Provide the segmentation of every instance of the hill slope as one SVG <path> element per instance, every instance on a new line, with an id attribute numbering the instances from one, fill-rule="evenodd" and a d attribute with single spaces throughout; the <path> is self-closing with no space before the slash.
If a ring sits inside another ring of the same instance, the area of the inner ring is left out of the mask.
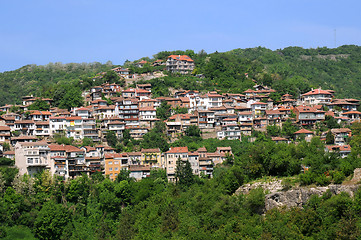
<path id="1" fill-rule="evenodd" d="M 171 75 L 162 79 L 155 79 L 151 80 L 156 96 L 169 94 L 168 88 L 189 88 L 203 91 L 216 89 L 225 92 L 241 92 L 252 87 L 255 83 L 268 85 L 277 90 L 280 94 L 289 93 L 296 96 L 313 88 L 321 87 L 325 89 L 335 89 L 337 97 L 360 98 L 361 94 L 361 46 L 347 45 L 332 49 L 327 48 L 305 49 L 298 47 L 291 47 L 273 51 L 262 47 L 243 49 L 236 49 L 222 53 L 217 52 L 209 54 L 203 51 L 195 54 L 193 50 L 166 52 L 157 53 L 153 59 L 146 58 L 150 61 L 160 58 L 164 59 L 170 54 L 186 54 L 195 60 L 196 66 L 193 74 L 203 74 L 205 78 L 200 79 L 190 76 Z M 43 66 L 28 65 L 14 71 L 0 73 L 0 105 L 17 103 L 21 100 L 21 96 L 32 94 L 39 96 L 46 96 L 46 91 L 53 88 L 55 84 L 74 83 L 87 79 L 102 71 L 106 71 L 112 68 L 112 64 L 91 63 L 87 64 L 66 64 L 56 63 Z"/>

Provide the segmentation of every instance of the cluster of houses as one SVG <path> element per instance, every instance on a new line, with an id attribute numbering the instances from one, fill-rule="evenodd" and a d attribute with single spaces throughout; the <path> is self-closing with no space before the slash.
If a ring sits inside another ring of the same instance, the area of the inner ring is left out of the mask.
<path id="1" fill-rule="evenodd" d="M 302 137 L 309 141 L 314 134 L 312 130 L 317 123 L 324 120 L 327 115 L 334 117 L 339 123 L 360 120 L 361 112 L 357 111 L 359 100 L 353 99 L 335 99 L 332 90 L 313 89 L 297 98 L 288 94 L 283 95 L 280 101 L 276 103 L 269 96 L 277 91 L 260 84 L 239 94 L 225 93 L 221 94 L 215 91 L 204 93 L 188 90 L 177 90 L 172 97 L 162 97 L 152 98 L 152 84 L 137 84 L 135 88 L 124 89 L 116 84 L 104 84 L 90 88 L 89 92 L 84 93 L 86 103 L 84 107 L 74 108 L 69 111 L 52 107 L 49 111 L 27 110 L 28 106 L 35 102 L 38 98 L 31 96 L 23 96 L 23 104 L 15 107 L 22 110 L 22 114 L 12 112 L 13 105 L 0 106 L 2 113 L 0 117 L 0 148 L 7 142 L 13 151 L 3 151 L 4 156 L 14 159 L 21 174 L 27 173 L 31 175 L 45 168 L 56 174 L 65 178 L 72 178 L 84 173 L 91 174 L 97 172 L 102 172 L 114 180 L 121 169 L 129 169 L 133 177 L 138 179 L 148 176 L 152 168 L 165 168 L 169 179 L 173 182 L 177 159 L 188 160 L 191 164 L 194 174 L 212 176 L 213 166 L 224 161 L 232 152 L 230 148 L 218 148 L 216 152 L 209 153 L 204 147 L 192 152 L 185 147 L 172 148 L 163 153 L 158 149 L 143 149 L 139 152 L 115 153 L 113 149 L 106 144 L 105 136 L 108 131 L 114 132 L 117 137 L 122 137 L 125 130 L 128 130 L 131 137 L 139 140 L 152 129 L 157 121 L 163 121 L 157 118 L 157 110 L 164 101 L 171 106 L 173 114 L 165 121 L 167 134 L 172 141 L 180 137 L 189 126 L 194 125 L 199 127 L 204 138 L 228 139 L 241 141 L 243 136 L 250 136 L 254 130 L 266 131 L 268 125 L 282 126 L 287 119 L 303 128 L 293 134 L 297 138 Z M 351 130 L 346 128 L 332 129 L 335 145 L 327 146 L 328 151 L 339 151 L 344 158 L 351 150 L 347 140 L 351 135 Z M 194 67 L 193 60 L 186 56 L 171 55 L 165 64 L 170 70 L 188 74 Z M 52 144 L 51 140 L 59 134 L 80 141 L 85 138 L 91 138 L 97 147 L 79 147 Z M 287 142 L 291 140 L 276 136 L 272 140 L 278 142 Z M 182 109 L 183 114 L 176 114 L 174 109 Z M 117 67 L 118 74 L 128 74 Z M 52 105 L 52 99 L 41 99 Z M 157 64 L 163 64 L 160 60 Z"/>

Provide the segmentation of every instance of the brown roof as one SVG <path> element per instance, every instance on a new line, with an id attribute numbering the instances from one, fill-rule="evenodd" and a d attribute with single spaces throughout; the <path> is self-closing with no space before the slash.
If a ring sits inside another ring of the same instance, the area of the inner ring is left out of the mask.
<path id="1" fill-rule="evenodd" d="M 159 153 L 160 151 L 160 149 L 159 148 L 156 148 L 152 149 L 142 149 L 141 152 L 144 153 Z"/>

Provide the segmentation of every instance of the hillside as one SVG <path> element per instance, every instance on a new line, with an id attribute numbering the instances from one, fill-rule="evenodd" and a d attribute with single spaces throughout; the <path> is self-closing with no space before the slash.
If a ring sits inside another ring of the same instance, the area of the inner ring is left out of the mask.
<path id="1" fill-rule="evenodd" d="M 154 96 L 163 96 L 169 94 L 169 88 L 177 89 L 182 88 L 202 90 L 219 90 L 223 92 L 241 92 L 253 86 L 255 82 L 265 84 L 275 89 L 281 94 L 287 93 L 298 95 L 312 88 L 322 87 L 324 89 L 331 89 L 336 91 L 336 97 L 358 98 L 361 94 L 361 47 L 353 45 L 347 45 L 332 49 L 327 48 L 305 49 L 298 47 L 291 47 L 273 51 L 262 47 L 243 49 L 236 49 L 222 53 L 217 52 L 209 54 L 203 51 L 196 53 L 192 50 L 180 51 L 164 51 L 154 55 L 154 59 L 142 58 L 151 62 L 157 59 L 165 59 L 170 54 L 186 54 L 195 60 L 196 68 L 193 73 L 204 75 L 201 79 L 191 76 L 170 75 L 161 79 L 151 79 Z M 63 84 L 84 82 L 98 73 L 113 68 L 112 64 L 91 63 L 87 64 L 66 64 L 56 63 L 43 66 L 28 65 L 16 70 L 0 73 L 0 87 L 2 91 L 0 95 L 0 105 L 17 103 L 21 100 L 21 96 L 32 94 L 36 96 L 50 96 L 46 93 L 53 90 L 55 84 Z M 137 69 L 127 61 L 126 65 L 133 72 L 155 71 L 160 69 L 149 66 L 143 69 Z"/>
<path id="2" fill-rule="evenodd" d="M 97 73 L 111 69 L 113 66 L 112 64 L 90 63 L 80 63 L 82 64 L 74 63 L 65 64 L 59 63 L 50 63 L 43 66 L 31 65 L 27 65 L 16 70 L 0 73 L 0 105 L 9 104 L 20 103 L 22 95 L 23 96 L 32 94 L 36 96 L 44 95 L 58 84 L 64 84 L 75 83 L 93 76 Z"/>

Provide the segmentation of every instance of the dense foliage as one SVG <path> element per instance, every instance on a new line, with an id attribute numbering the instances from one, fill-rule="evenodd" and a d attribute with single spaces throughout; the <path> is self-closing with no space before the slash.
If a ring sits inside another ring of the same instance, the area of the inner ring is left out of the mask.
<path id="1" fill-rule="evenodd" d="M 239 93 L 249 88 L 252 88 L 255 83 L 263 84 L 275 89 L 279 92 L 270 97 L 278 101 L 281 95 L 287 93 L 297 96 L 311 89 L 320 87 L 335 90 L 337 97 L 356 98 L 360 96 L 361 92 L 360 88 L 361 68 L 361 64 L 359 60 L 361 56 L 361 47 L 352 45 L 347 45 L 332 49 L 325 48 L 309 49 L 305 49 L 298 47 L 290 47 L 283 49 L 273 51 L 262 47 L 245 49 L 237 49 L 227 52 L 221 53 L 217 52 L 208 54 L 203 51 L 197 54 L 189 50 L 185 51 L 178 51 L 177 54 L 188 54 L 195 60 L 196 68 L 193 73 L 199 77 L 187 76 L 181 76 L 174 74 L 159 79 L 155 79 L 148 81 L 152 84 L 155 96 L 165 96 L 169 95 L 169 88 L 207 91 L 212 90 L 219 90 L 226 92 Z M 171 52 L 162 52 L 158 55 L 162 57 Z"/>
<path id="2" fill-rule="evenodd" d="M 1 167 L 0 186 L 0 235 L 9 238 L 20 235 L 30 239 L 35 237 L 39 239 L 196 239 L 299 239 L 303 238 L 318 239 L 356 239 L 360 233 L 361 209 L 360 205 L 361 191 L 353 198 L 343 193 L 334 197 L 327 193 L 321 197 L 312 197 L 304 209 L 275 209 L 268 212 L 263 216 L 264 192 L 260 189 L 255 189 L 247 195 L 234 195 L 235 190 L 244 183 L 268 176 L 288 176 L 305 184 L 310 174 L 315 175 L 311 178 L 317 185 L 324 185 L 331 182 L 338 182 L 351 173 L 355 167 L 360 167 L 359 146 L 349 157 L 342 159 L 336 154 L 325 153 L 323 143 L 316 137 L 311 143 L 302 142 L 297 145 L 277 144 L 260 134 L 255 143 L 225 140 L 209 139 L 205 140 L 195 136 L 185 136 L 173 144 L 196 148 L 204 145 L 208 151 L 214 151 L 219 146 L 231 146 L 235 157 L 230 156 L 222 166 L 215 167 L 213 179 L 192 176 L 190 162 L 182 163 L 178 160 L 176 173 L 177 183 L 167 183 L 165 170 L 152 170 L 150 177 L 137 182 L 129 177 L 129 171 L 122 171 L 115 182 L 96 174 L 89 177 L 85 175 L 79 178 L 65 182 L 44 172 L 33 178 L 11 174 L 5 175 L 3 169 L 13 170 L 15 168 L 5 166 Z M 300 164 L 308 165 L 311 169 L 306 174 L 300 174 Z M 13 165 L 11 161 L 3 159 L 1 163 Z M 157 131 L 161 131 L 161 126 L 157 126 Z"/>

